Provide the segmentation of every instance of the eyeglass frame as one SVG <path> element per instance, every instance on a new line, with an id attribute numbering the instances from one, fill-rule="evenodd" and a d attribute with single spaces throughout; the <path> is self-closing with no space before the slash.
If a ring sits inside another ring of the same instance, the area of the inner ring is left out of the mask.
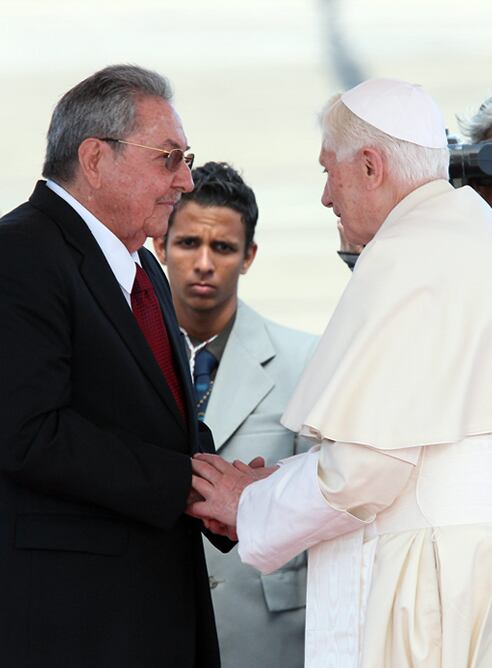
<path id="1" fill-rule="evenodd" d="M 193 153 L 185 154 L 183 150 L 176 148 L 172 149 L 169 151 L 162 149 L 120 139 L 107 137 L 98 139 L 101 141 L 118 143 L 133 146 L 144 148 L 157 151 L 163 154 L 166 168 L 172 173 L 177 171 L 183 161 L 191 171 L 195 156 Z M 170 159 L 172 155 L 178 153 L 182 155 L 174 168 L 170 167 Z"/>

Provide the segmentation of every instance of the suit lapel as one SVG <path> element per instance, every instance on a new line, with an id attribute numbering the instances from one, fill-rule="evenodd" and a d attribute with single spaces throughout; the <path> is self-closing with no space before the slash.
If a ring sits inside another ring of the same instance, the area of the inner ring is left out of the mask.
<path id="1" fill-rule="evenodd" d="M 216 447 L 218 451 L 271 390 L 275 383 L 262 366 L 276 354 L 261 317 L 244 304 L 240 302 L 235 322 L 221 360 L 206 413 L 205 422 L 212 430 Z"/>
<path id="2" fill-rule="evenodd" d="M 46 187 L 45 182 L 39 182 L 30 200 L 31 204 L 46 213 L 58 226 L 66 241 L 79 256 L 79 266 L 82 279 L 105 315 L 113 324 L 116 336 L 121 338 L 148 379 L 182 428 L 185 426 L 170 390 L 134 317 L 123 295 L 120 287 L 99 246 L 85 223 L 70 205 Z"/>

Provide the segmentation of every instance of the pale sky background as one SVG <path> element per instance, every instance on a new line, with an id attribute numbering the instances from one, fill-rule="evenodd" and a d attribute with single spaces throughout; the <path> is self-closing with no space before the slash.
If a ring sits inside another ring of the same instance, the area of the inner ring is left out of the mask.
<path id="1" fill-rule="evenodd" d="M 175 102 L 199 165 L 208 160 L 227 160 L 240 170 L 257 195 L 260 211 L 257 238 L 260 247 L 257 260 L 241 285 L 241 295 L 262 313 L 283 323 L 321 333 L 350 274 L 335 252 L 338 246 L 334 216 L 319 204 L 324 179 L 317 161 L 320 140 L 316 116 L 328 96 L 347 87 L 349 69 L 363 76 L 385 76 L 407 79 L 423 85 L 437 99 L 452 133 L 458 131 L 454 113 L 474 112 L 483 99 L 492 94 L 492 2 L 488 0 L 371 0 L 187 0 L 180 3 L 167 0 L 0 0 L 0 73 L 2 88 L 0 111 L 1 147 L 0 210 L 5 213 L 28 197 L 41 170 L 47 126 L 55 103 L 68 88 L 101 67 L 119 62 L 132 63 L 158 70 L 171 79 L 175 92 Z"/>

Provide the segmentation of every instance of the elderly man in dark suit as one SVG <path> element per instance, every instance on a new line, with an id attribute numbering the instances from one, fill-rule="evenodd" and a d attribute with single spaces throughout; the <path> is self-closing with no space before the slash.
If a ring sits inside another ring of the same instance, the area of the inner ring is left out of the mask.
<path id="1" fill-rule="evenodd" d="M 5 216 L 0 225 L 0 425 L 0 640 L 2 668 L 216 668 L 220 665 L 199 525 L 183 514 L 191 489 L 191 454 L 214 447 L 207 429 L 196 422 L 188 369 L 166 281 L 157 261 L 142 246 L 147 238 L 165 234 L 168 218 L 181 193 L 192 190 L 192 158 L 180 120 L 172 105 L 169 86 L 164 77 L 137 67 L 113 66 L 96 73 L 68 92 L 56 106 L 49 130 L 47 154 L 43 172 L 48 181 L 38 183 L 29 201 Z"/>

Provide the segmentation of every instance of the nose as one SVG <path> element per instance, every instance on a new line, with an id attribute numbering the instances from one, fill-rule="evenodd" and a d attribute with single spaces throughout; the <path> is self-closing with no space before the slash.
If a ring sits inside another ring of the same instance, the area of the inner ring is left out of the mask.
<path id="1" fill-rule="evenodd" d="M 201 245 L 197 250 L 195 257 L 195 272 L 201 276 L 204 276 L 212 274 L 214 270 L 214 265 L 212 253 L 210 249 L 207 245 Z"/>
<path id="2" fill-rule="evenodd" d="M 333 203 L 329 190 L 329 186 L 328 182 L 327 182 L 324 187 L 321 199 L 322 205 L 328 208 L 332 208 L 333 207 Z"/>
<path id="3" fill-rule="evenodd" d="M 190 168 L 187 165 L 184 160 L 182 160 L 176 172 L 173 184 L 175 188 L 181 192 L 191 192 L 194 188 L 194 184 Z"/>

